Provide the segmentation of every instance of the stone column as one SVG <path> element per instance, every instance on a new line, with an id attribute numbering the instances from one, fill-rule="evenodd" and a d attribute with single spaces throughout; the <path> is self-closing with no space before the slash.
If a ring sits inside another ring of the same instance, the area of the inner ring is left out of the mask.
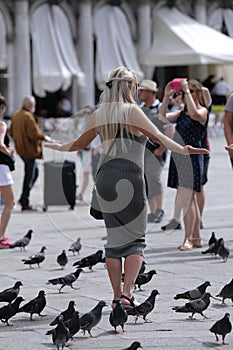
<path id="1" fill-rule="evenodd" d="M 79 40 L 78 41 L 78 56 L 80 65 L 82 70 L 86 75 L 85 84 L 85 88 L 79 88 L 78 91 L 79 109 L 83 108 L 86 105 L 93 105 L 95 102 L 95 88 L 94 65 L 94 59 L 93 36 L 93 26 L 92 9 L 91 0 L 80 1 L 79 6 L 78 33 Z"/>
<path id="2" fill-rule="evenodd" d="M 152 18 L 150 1 L 146 0 L 142 1 L 138 4 L 137 12 L 138 24 L 138 52 L 139 62 L 140 60 L 140 56 L 141 56 L 147 52 L 151 46 L 152 36 L 152 29 L 151 31 L 152 25 Z M 154 67 L 142 66 L 142 69 L 145 74 L 145 78 L 150 79 L 151 79 L 153 75 Z"/>
<path id="3" fill-rule="evenodd" d="M 194 8 L 195 18 L 198 22 L 205 25 L 207 21 L 207 5 L 206 0 L 196 0 L 194 4 Z M 208 65 L 203 65 L 205 64 L 201 65 L 194 65 L 189 67 L 189 78 L 197 78 L 201 80 L 202 82 L 209 74 L 208 69 Z"/>
<path id="4" fill-rule="evenodd" d="M 29 16 L 29 0 L 16 0 L 15 3 L 15 55 L 14 53 L 15 61 L 15 85 L 14 89 L 15 97 L 15 108 L 21 107 L 22 102 L 22 98 L 27 95 L 32 93 L 31 80 L 31 66 L 30 43 Z"/>

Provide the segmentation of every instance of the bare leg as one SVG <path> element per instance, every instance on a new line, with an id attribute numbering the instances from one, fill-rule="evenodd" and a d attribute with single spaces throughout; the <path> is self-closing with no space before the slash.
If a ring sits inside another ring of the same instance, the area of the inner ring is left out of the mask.
<path id="1" fill-rule="evenodd" d="M 123 294 L 130 298 L 132 297 L 136 278 L 137 278 L 139 272 L 142 264 L 143 258 L 143 256 L 135 254 L 131 254 L 133 255 L 130 255 L 125 258 L 124 269 L 124 279 Z"/>
<path id="2" fill-rule="evenodd" d="M 83 174 L 83 178 L 81 190 L 77 197 L 77 199 L 82 200 L 83 200 L 83 197 L 88 185 L 89 181 L 89 174 L 91 174 L 87 171 L 84 171 Z"/>
<path id="3" fill-rule="evenodd" d="M 114 295 L 114 300 L 119 299 L 120 299 L 121 296 L 123 292 L 122 287 L 121 276 L 122 278 L 122 260 L 120 259 L 106 258 L 106 264 L 108 273 L 112 287 Z"/>
<path id="4" fill-rule="evenodd" d="M 13 186 L 11 185 L 7 185 L 9 186 L 1 186 L 0 189 L 4 202 L 4 208 L 2 212 L 0 224 L 0 237 L 3 237 L 5 234 L 6 229 L 9 222 L 12 211 L 15 203 L 14 202 Z"/>
<path id="5" fill-rule="evenodd" d="M 178 191 L 177 191 L 175 200 L 174 211 L 174 219 L 178 222 L 180 222 L 181 213 L 182 209 L 182 202 L 180 197 L 178 193 Z"/>
<path id="6" fill-rule="evenodd" d="M 199 208 L 200 214 L 200 218 L 202 218 L 202 215 L 205 203 L 205 195 L 204 186 L 202 186 L 201 191 L 202 192 L 196 192 L 197 203 Z"/>
<path id="7" fill-rule="evenodd" d="M 150 210 L 151 213 L 155 213 L 157 209 L 162 209 L 163 205 L 163 195 L 161 194 L 159 195 L 157 195 L 149 199 L 148 198 L 148 203 Z"/>

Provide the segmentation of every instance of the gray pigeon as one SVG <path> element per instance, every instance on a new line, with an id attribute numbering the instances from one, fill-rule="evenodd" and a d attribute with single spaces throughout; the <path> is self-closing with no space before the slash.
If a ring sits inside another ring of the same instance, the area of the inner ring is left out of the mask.
<path id="1" fill-rule="evenodd" d="M 10 325 L 8 322 L 10 318 L 11 318 L 15 315 L 16 315 L 19 309 L 20 303 L 25 300 L 20 296 L 13 301 L 13 302 L 6 305 L 0 308 L 0 320 L 8 326 Z"/>
<path id="2" fill-rule="evenodd" d="M 65 321 L 63 319 L 65 327 L 67 327 L 70 333 L 70 337 L 73 341 L 74 340 L 74 336 L 80 329 L 80 325 L 79 312 L 75 310 L 71 318 Z M 51 334 L 54 339 L 54 337 L 56 332 L 56 328 L 51 330 L 50 330 L 46 332 L 46 335 L 50 335 Z M 57 317 L 57 323 L 58 325 L 59 321 L 61 314 Z"/>
<path id="3" fill-rule="evenodd" d="M 89 267 L 89 268 L 93 273 L 93 271 L 92 267 L 98 263 L 102 261 L 103 255 L 103 250 L 98 250 L 97 252 L 90 255 L 86 257 L 85 257 L 78 261 L 74 263 L 73 262 L 73 266 L 78 266 L 80 268 Z"/>
<path id="4" fill-rule="evenodd" d="M 110 324 L 114 327 L 115 331 L 115 333 L 117 333 L 117 329 L 116 331 L 117 326 L 121 326 L 123 332 L 125 331 L 124 329 L 124 325 L 127 321 L 128 317 L 127 313 L 123 307 L 122 306 L 120 300 L 116 300 L 116 304 L 115 308 L 111 311 L 109 318 L 109 320 Z"/>
<path id="5" fill-rule="evenodd" d="M 80 237 L 78 237 L 76 242 L 72 243 L 69 249 L 69 251 L 72 251 L 74 256 L 76 252 L 77 252 L 79 256 L 80 252 L 82 245 L 81 247 L 81 242 L 79 241 L 81 241 Z"/>
<path id="6" fill-rule="evenodd" d="M 66 253 L 66 252 L 64 249 L 61 254 L 57 256 L 57 262 L 61 267 L 63 270 L 64 268 L 67 264 L 68 263 L 68 259 Z"/>
<path id="7" fill-rule="evenodd" d="M 84 314 L 80 317 L 80 328 L 83 330 L 84 336 L 86 331 L 88 332 L 91 338 L 96 338 L 91 333 L 92 328 L 96 326 L 100 321 L 101 320 L 102 312 L 103 307 L 107 306 L 106 302 L 102 300 L 98 302 L 98 303 L 91 311 Z"/>
<path id="8" fill-rule="evenodd" d="M 0 293 L 0 302 L 6 302 L 11 303 L 18 295 L 20 291 L 20 287 L 23 285 L 21 281 L 17 281 L 12 288 L 10 288 L 6 289 L 1 292 Z"/>
<path id="9" fill-rule="evenodd" d="M 52 326 L 58 324 L 58 319 L 61 314 L 63 316 L 63 320 L 64 322 L 71 318 L 72 317 L 75 310 L 75 302 L 72 300 L 70 300 L 67 309 L 61 312 L 50 324 L 50 326 Z"/>
<path id="10" fill-rule="evenodd" d="M 154 309 L 155 303 L 155 299 L 158 294 L 159 294 L 158 290 L 153 290 L 150 295 L 144 302 L 139 305 L 128 310 L 127 309 L 127 314 L 129 315 L 136 316 L 135 323 L 137 322 L 139 316 L 143 316 L 143 321 L 144 319 L 145 323 L 147 323 L 151 322 L 146 319 L 146 318 L 149 313 Z"/>
<path id="11" fill-rule="evenodd" d="M 194 300 L 191 301 L 182 306 L 177 306 L 172 308 L 175 312 L 186 313 L 191 313 L 190 319 L 194 319 L 193 317 L 195 313 L 197 313 L 203 316 L 203 318 L 207 318 L 203 313 L 208 307 L 210 303 L 210 298 L 211 294 L 207 292 L 207 293 L 204 294 L 202 298 Z"/>
<path id="12" fill-rule="evenodd" d="M 218 253 L 218 250 L 222 240 L 224 239 L 222 238 L 219 239 L 214 243 L 211 244 L 207 250 L 200 252 L 203 254 L 211 254 L 215 256 L 215 258 Z"/>
<path id="13" fill-rule="evenodd" d="M 155 273 L 156 275 L 156 271 L 155 270 L 151 270 L 148 272 L 142 273 L 137 276 L 135 283 L 135 287 L 136 289 L 136 284 L 141 292 L 142 291 L 141 286 L 142 285 L 147 284 L 152 278 Z"/>
<path id="14" fill-rule="evenodd" d="M 218 297 L 222 297 L 222 304 L 225 304 L 225 299 L 229 299 L 228 298 L 232 300 L 233 303 L 233 278 L 229 283 L 224 286 L 218 295 L 215 296 Z"/>
<path id="15" fill-rule="evenodd" d="M 46 284 L 52 284 L 54 285 L 61 284 L 61 286 L 59 289 L 59 293 L 61 293 L 62 288 L 66 287 L 64 286 L 69 286 L 73 289 L 75 290 L 79 290 L 79 288 L 75 288 L 73 287 L 73 283 L 77 280 L 80 274 L 83 270 L 82 269 L 78 269 L 73 273 L 69 274 L 62 277 L 60 277 L 48 280 L 48 283 Z"/>
<path id="16" fill-rule="evenodd" d="M 32 266 L 32 265 L 37 264 L 39 268 L 40 267 L 40 263 L 42 263 L 45 259 L 45 250 L 48 249 L 44 246 L 39 250 L 41 251 L 36 254 L 29 256 L 29 258 L 27 259 L 22 259 L 22 263 L 23 262 L 25 263 L 23 264 L 30 265 L 30 269 Z"/>
<path id="17" fill-rule="evenodd" d="M 212 232 L 211 236 L 208 242 L 208 245 L 211 246 L 211 245 L 216 243 L 217 241 L 217 239 L 215 235 L 215 232 Z"/>
<path id="18" fill-rule="evenodd" d="M 44 290 L 40 290 L 36 298 L 35 298 L 31 300 L 20 308 L 19 308 L 18 312 L 22 312 L 29 313 L 30 315 L 30 320 L 32 321 L 33 314 L 37 314 L 41 317 L 44 317 L 48 315 L 42 315 L 41 313 L 45 307 L 46 305 L 45 291 Z"/>
<path id="19" fill-rule="evenodd" d="M 225 343 L 225 338 L 226 334 L 230 333 L 232 329 L 232 326 L 230 320 L 230 314 L 228 313 L 226 313 L 224 317 L 216 322 L 209 330 L 210 330 L 210 332 L 214 333 L 216 337 L 216 341 L 218 341 L 218 335 L 221 335 L 222 337 L 222 344 L 224 345 L 228 345 L 228 343 Z"/>
<path id="20" fill-rule="evenodd" d="M 223 239 L 220 243 L 220 245 L 218 251 L 219 256 L 223 259 L 224 262 L 227 262 L 227 260 L 230 254 L 230 250 L 225 246 L 224 241 Z"/>
<path id="21" fill-rule="evenodd" d="M 186 292 L 178 294 L 174 297 L 175 300 L 182 299 L 194 300 L 197 299 L 201 298 L 206 291 L 207 287 L 211 285 L 209 281 L 206 281 L 194 289 L 186 291 Z"/>
<path id="22" fill-rule="evenodd" d="M 124 349 L 122 350 L 137 350 L 138 348 L 142 348 L 141 343 L 137 341 L 135 341 L 130 345 L 131 346 Z"/>
<path id="23" fill-rule="evenodd" d="M 56 328 L 52 331 L 49 331 L 45 334 L 52 334 L 52 338 L 53 344 L 55 344 L 57 348 L 57 350 L 63 350 L 66 345 L 66 343 L 70 338 L 70 334 L 69 330 L 64 324 L 62 315 L 60 315 L 58 320 L 58 324 Z"/>
<path id="24" fill-rule="evenodd" d="M 25 247 L 28 246 L 31 240 L 32 235 L 33 231 L 34 230 L 29 230 L 26 235 L 22 238 L 18 240 L 9 246 L 9 248 L 12 248 L 10 249 L 17 247 L 21 248 L 20 249 L 25 251 Z"/>

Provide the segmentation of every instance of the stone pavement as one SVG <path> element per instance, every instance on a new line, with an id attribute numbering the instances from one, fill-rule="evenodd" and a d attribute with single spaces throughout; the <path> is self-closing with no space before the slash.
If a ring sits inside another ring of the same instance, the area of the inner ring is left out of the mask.
<path id="1" fill-rule="evenodd" d="M 45 335 L 51 321 L 58 313 L 66 308 L 70 300 L 75 300 L 76 308 L 81 314 L 90 310 L 103 298 L 109 305 L 104 309 L 102 319 L 92 332 L 98 338 L 92 339 L 79 332 L 75 340 L 70 342 L 70 348 L 82 350 L 113 349 L 122 349 L 128 347 L 135 339 L 140 341 L 144 349 L 183 349 L 196 350 L 209 348 L 218 349 L 222 342 L 217 343 L 213 334 L 208 331 L 213 323 L 224 316 L 225 312 L 229 312 L 233 317 L 232 301 L 228 299 L 225 306 L 221 306 L 221 301 L 214 299 L 205 313 L 210 319 L 204 320 L 198 314 L 195 321 L 187 319 L 187 314 L 179 314 L 172 311 L 172 306 L 181 305 L 186 301 L 172 299 L 175 294 L 195 287 L 208 279 L 212 284 L 207 290 L 215 296 L 233 277 L 232 263 L 233 249 L 233 202 L 232 170 L 224 148 L 225 142 L 223 136 L 211 138 L 211 160 L 209 174 L 209 181 L 206 187 L 206 203 L 203 220 L 204 226 L 202 233 L 204 248 L 181 253 L 176 247 L 183 241 L 184 231 L 164 232 L 160 230 L 161 224 L 148 224 L 146 256 L 147 270 L 156 269 L 157 273 L 149 284 L 145 285 L 142 291 L 134 292 L 139 302 L 144 301 L 153 289 L 158 289 L 160 294 L 156 300 L 155 310 L 147 317 L 153 322 L 145 324 L 141 317 L 135 325 L 133 317 L 129 317 L 125 333 L 114 334 L 113 329 L 109 323 L 109 317 L 112 295 L 106 269 L 103 264 L 98 264 L 92 274 L 86 269 L 75 283 L 74 287 L 81 287 L 77 292 L 65 286 L 63 293 L 58 294 L 58 287 L 46 284 L 49 278 L 61 276 L 74 271 L 72 264 L 80 257 L 69 254 L 69 262 L 64 271 L 58 268 L 55 257 L 64 249 L 68 250 L 70 245 L 77 237 L 81 237 L 82 247 L 80 258 L 96 251 L 103 248 L 105 232 L 103 223 L 95 221 L 88 215 L 89 207 L 85 204 L 77 204 L 73 212 L 66 206 L 51 206 L 46 213 L 41 210 L 43 206 L 43 165 L 41 161 L 40 178 L 32 193 L 32 204 L 40 206 L 40 211 L 33 213 L 20 212 L 20 207 L 16 205 L 8 230 L 8 236 L 13 241 L 23 236 L 28 229 L 33 229 L 34 233 L 26 252 L 17 249 L 0 251 L 1 260 L 0 269 L 0 290 L 10 287 L 19 279 L 23 283 L 20 294 L 27 301 L 36 296 L 39 290 L 46 290 L 47 305 L 43 313 L 48 315 L 44 318 L 34 315 L 34 321 L 30 321 L 28 314 L 20 313 L 9 321 L 15 326 L 9 327 L 0 324 L 0 350 L 6 349 L 43 350 L 55 349 L 50 336 Z M 232 253 L 226 264 L 219 258 L 203 255 L 200 252 L 207 247 L 207 242 L 213 230 L 217 237 L 222 236 Z M 23 264 L 21 259 L 39 251 L 43 244 L 47 246 L 46 257 L 40 268 L 35 267 L 31 269 Z M 22 162 L 17 156 L 17 169 L 14 173 L 15 182 L 14 186 L 16 201 L 19 197 L 22 179 Z M 166 215 L 163 221 L 164 224 L 171 218 L 175 192 L 167 188 L 165 206 Z M 58 158 L 58 155 L 46 150 L 45 159 Z M 225 338 L 230 344 L 226 349 L 233 347 L 233 332 Z M 77 175 L 81 177 L 81 169 L 77 163 Z M 69 155 L 69 159 L 77 160 L 76 155 Z"/>

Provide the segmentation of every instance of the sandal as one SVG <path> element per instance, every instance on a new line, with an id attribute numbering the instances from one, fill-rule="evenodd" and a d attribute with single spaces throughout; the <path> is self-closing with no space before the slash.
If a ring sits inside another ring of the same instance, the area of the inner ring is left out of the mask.
<path id="1" fill-rule="evenodd" d="M 191 242 L 187 239 L 186 239 L 183 244 L 184 245 L 182 245 L 179 247 L 178 248 L 182 251 L 188 251 L 193 249 L 193 246 Z"/>
<path id="2" fill-rule="evenodd" d="M 202 238 L 193 238 L 192 237 L 191 242 L 193 246 L 193 248 L 201 248 L 203 247 L 203 243 L 201 239 Z"/>
<path id="3" fill-rule="evenodd" d="M 135 298 L 133 297 L 129 298 L 129 297 L 125 295 L 121 295 L 120 299 L 124 299 L 128 301 L 129 303 L 130 304 L 121 303 L 124 309 L 131 309 L 136 306 L 134 302 L 135 300 Z"/>

